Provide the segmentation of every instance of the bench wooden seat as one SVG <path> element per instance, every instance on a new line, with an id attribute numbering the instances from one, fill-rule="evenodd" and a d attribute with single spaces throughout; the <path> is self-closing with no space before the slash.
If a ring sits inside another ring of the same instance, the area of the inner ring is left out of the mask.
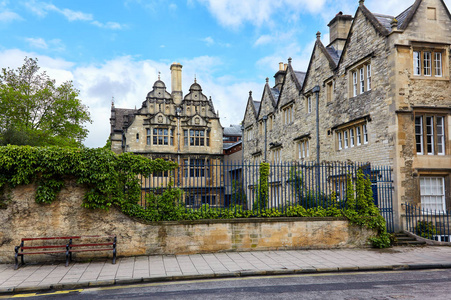
<path id="1" fill-rule="evenodd" d="M 15 247 L 15 269 L 19 269 L 19 255 L 21 258 L 21 264 L 24 265 L 24 256 L 27 255 L 44 254 L 65 253 L 66 259 L 66 268 L 72 259 L 72 253 L 79 252 L 113 251 L 113 265 L 116 261 L 116 250 L 117 236 L 65 236 L 63 237 L 49 237 L 27 238 L 22 238 L 20 245 Z M 26 241 L 41 241 L 41 245 L 24 246 Z M 88 239 L 105 240 L 101 242 L 96 242 L 86 243 L 85 240 L 90 240 Z M 82 243 L 75 244 L 72 242 L 77 239 Z M 45 244 L 50 241 L 57 244 L 50 245 Z"/>

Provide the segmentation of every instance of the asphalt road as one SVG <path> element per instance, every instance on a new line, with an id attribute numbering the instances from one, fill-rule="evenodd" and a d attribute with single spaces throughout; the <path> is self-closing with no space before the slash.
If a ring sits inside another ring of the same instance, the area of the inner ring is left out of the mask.
<path id="1" fill-rule="evenodd" d="M 451 270 L 401 271 L 353 273 L 339 273 L 308 275 L 298 275 L 263 277 L 234 278 L 176 282 L 153 283 L 124 286 L 115 286 L 100 288 L 92 288 L 69 291 L 48 292 L 44 293 L 16 294 L 13 298 L 54 299 L 185 299 L 237 299 L 241 300 L 254 299 L 325 299 L 329 300 L 338 299 L 430 299 L 451 299 Z M 0 300 L 6 297 L 1 295 Z"/>

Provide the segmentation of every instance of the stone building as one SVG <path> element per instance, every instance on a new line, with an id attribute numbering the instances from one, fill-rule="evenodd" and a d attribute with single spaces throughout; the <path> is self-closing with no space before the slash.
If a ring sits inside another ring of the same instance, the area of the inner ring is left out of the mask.
<path id="1" fill-rule="evenodd" d="M 192 203 L 203 203 L 216 204 L 221 178 L 220 172 L 216 172 L 215 167 L 223 158 L 223 130 L 218 116 L 214 109 L 212 99 L 204 95 L 201 87 L 196 81 L 191 85 L 187 94 L 183 97 L 182 84 L 182 65 L 175 63 L 171 65 L 171 93 L 167 92 L 165 83 L 159 79 L 154 84 L 139 109 L 130 109 L 116 108 L 113 103 L 111 110 L 111 136 L 111 149 L 116 153 L 131 152 L 154 159 L 160 158 L 177 162 L 180 168 L 172 175 L 176 184 L 185 188 L 187 204 Z M 167 184 L 168 173 L 153 175 L 143 183 L 144 187 L 151 185 L 163 185 Z M 203 190 L 201 197 L 196 191 L 201 186 Z"/>
<path id="2" fill-rule="evenodd" d="M 418 0 L 395 17 L 370 12 L 364 4 L 364 0 L 360 0 L 357 10 L 353 16 L 339 13 L 330 21 L 330 44 L 323 45 L 319 31 L 306 73 L 294 71 L 290 59 L 285 67 L 282 63 L 275 77 L 275 85 L 271 88 L 267 80 L 261 100 L 256 102 L 250 94 L 244 118 L 244 160 L 249 161 L 316 161 L 318 148 L 320 161 L 347 161 L 369 162 L 374 165 L 387 165 L 393 168 L 395 224 L 401 225 L 402 203 L 416 203 L 425 208 L 442 211 L 451 208 L 451 97 L 450 70 L 451 20 L 450 13 L 443 0 Z M 317 111 L 320 124 L 316 128 Z"/>

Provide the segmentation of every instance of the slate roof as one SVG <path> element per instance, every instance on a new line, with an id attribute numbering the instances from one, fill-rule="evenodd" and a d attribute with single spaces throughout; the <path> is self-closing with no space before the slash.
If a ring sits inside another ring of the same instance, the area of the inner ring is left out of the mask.
<path id="1" fill-rule="evenodd" d="M 377 13 L 373 13 L 374 16 L 381 25 L 389 32 L 391 32 L 391 23 L 395 17 L 394 16 L 378 14 Z"/>
<path id="2" fill-rule="evenodd" d="M 254 106 L 257 113 L 258 113 L 258 110 L 259 112 L 261 102 L 259 101 L 253 101 Z"/>
<path id="3" fill-rule="evenodd" d="M 224 143 L 223 146 L 223 150 L 227 150 L 233 148 L 233 147 L 242 143 L 242 141 L 237 141 L 239 142 L 231 143 Z"/>
<path id="4" fill-rule="evenodd" d="M 271 92 L 273 96 L 276 103 L 278 102 L 279 97 L 280 93 L 278 89 L 276 88 L 271 88 Z"/>
<path id="5" fill-rule="evenodd" d="M 332 46 L 326 48 L 327 51 L 335 63 L 337 65 L 339 61 L 340 57 L 342 53 L 341 49 L 340 51 L 337 50 Z"/>
<path id="6" fill-rule="evenodd" d="M 303 86 L 304 81 L 306 76 L 306 72 L 298 71 L 294 71 L 295 74 L 298 81 L 301 86 Z"/>
<path id="7" fill-rule="evenodd" d="M 230 127 L 224 127 L 223 135 L 232 136 L 242 136 L 241 127 L 240 125 L 230 125 Z"/>
<path id="8" fill-rule="evenodd" d="M 396 18 L 398 22 L 398 26 L 400 27 L 405 22 L 408 15 L 413 6 L 411 6 L 408 8 L 403 12 L 396 17 Z"/>
<path id="9" fill-rule="evenodd" d="M 115 118 L 114 129 L 117 130 L 121 130 L 125 127 L 129 127 L 128 126 L 131 122 L 134 116 L 134 114 L 138 112 L 138 110 L 136 109 L 132 109 L 114 108 L 115 114 Z"/>

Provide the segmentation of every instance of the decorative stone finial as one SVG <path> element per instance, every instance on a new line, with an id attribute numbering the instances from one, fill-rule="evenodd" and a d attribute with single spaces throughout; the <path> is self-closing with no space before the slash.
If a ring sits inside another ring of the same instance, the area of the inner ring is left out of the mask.
<path id="1" fill-rule="evenodd" d="M 359 0 L 359 6 L 363 6 L 365 1 L 366 0 Z"/>
<path id="2" fill-rule="evenodd" d="M 290 56 L 288 59 L 288 64 L 291 65 L 292 59 Z"/>
<path id="3" fill-rule="evenodd" d="M 252 91 L 249 91 L 249 96 L 252 97 Z"/>
<path id="4" fill-rule="evenodd" d="M 194 76 L 194 83 L 197 83 L 197 78 L 195 73 Z"/>
<path id="5" fill-rule="evenodd" d="M 269 78 L 267 76 L 266 78 L 266 82 L 268 85 L 269 81 Z"/>
<path id="6" fill-rule="evenodd" d="M 160 80 L 160 76 L 161 72 L 159 70 L 158 75 L 158 80 Z"/>
<path id="7" fill-rule="evenodd" d="M 114 96 L 112 96 L 112 101 L 111 106 L 114 107 Z"/>
<path id="8" fill-rule="evenodd" d="M 320 40 L 321 38 L 321 33 L 319 30 L 316 34 L 317 39 Z"/>

